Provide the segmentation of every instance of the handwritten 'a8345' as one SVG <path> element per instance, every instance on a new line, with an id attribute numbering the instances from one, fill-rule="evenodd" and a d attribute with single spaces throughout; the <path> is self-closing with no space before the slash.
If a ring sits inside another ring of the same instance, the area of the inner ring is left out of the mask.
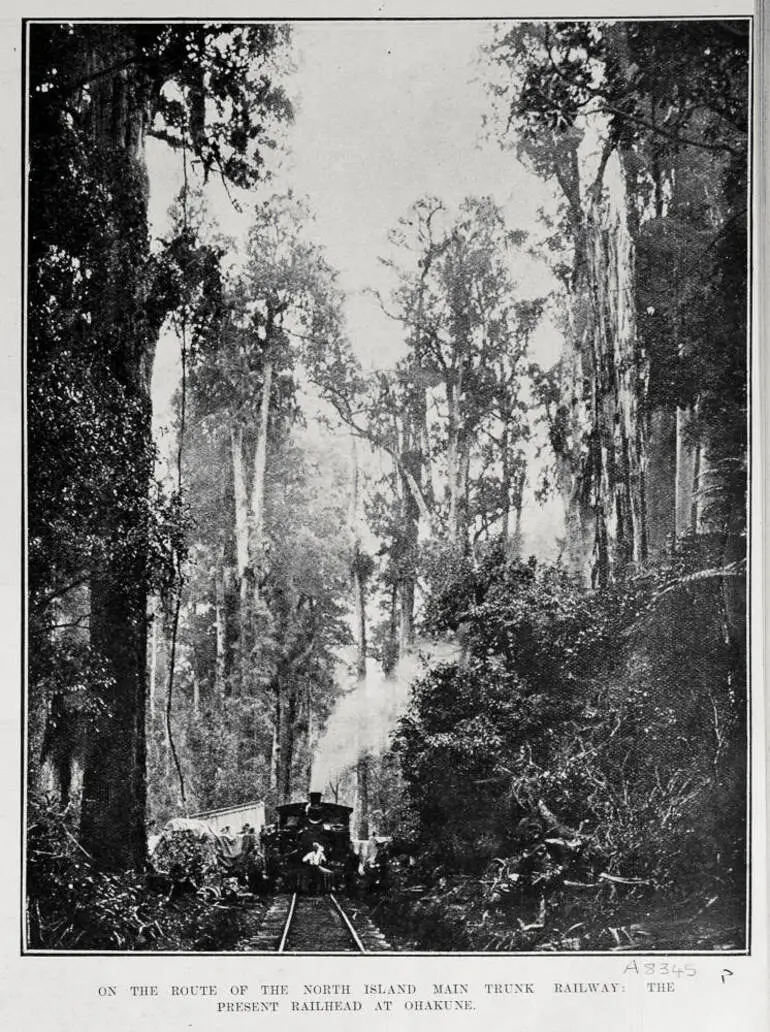
<path id="1" fill-rule="evenodd" d="M 648 962 L 640 962 L 636 960 L 631 960 L 624 967 L 623 974 L 636 974 L 648 976 L 694 977 L 697 972 L 695 967 L 692 963 L 679 964 L 675 962 L 652 961 Z"/>

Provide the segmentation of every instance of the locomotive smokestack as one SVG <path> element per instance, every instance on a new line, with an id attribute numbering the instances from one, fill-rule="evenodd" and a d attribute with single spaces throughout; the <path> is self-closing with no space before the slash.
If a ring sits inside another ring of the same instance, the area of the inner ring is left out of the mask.
<path id="1" fill-rule="evenodd" d="M 310 805 L 315 807 L 321 804 L 322 792 L 312 792 L 312 790 L 309 794 L 309 799 Z"/>

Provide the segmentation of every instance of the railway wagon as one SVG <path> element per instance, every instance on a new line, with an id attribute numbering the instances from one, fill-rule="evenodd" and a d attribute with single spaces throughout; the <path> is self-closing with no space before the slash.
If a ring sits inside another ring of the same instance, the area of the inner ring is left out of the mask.
<path id="1" fill-rule="evenodd" d="M 308 800 L 281 805 L 276 808 L 277 822 L 265 832 L 264 845 L 267 878 L 273 886 L 293 891 L 318 891 L 320 885 L 325 889 L 341 889 L 347 887 L 355 876 L 358 865 L 358 858 L 353 847 L 350 832 L 351 807 L 340 804 L 322 801 L 322 792 L 310 792 Z M 324 853 L 323 868 L 325 873 L 323 880 L 312 878 L 309 864 L 303 864 L 303 858 L 313 851 L 315 843 L 319 843 Z"/>
<path id="2" fill-rule="evenodd" d="M 237 805 L 196 813 L 191 816 L 206 823 L 217 834 L 236 835 L 242 832 L 243 826 L 249 824 L 258 836 L 265 825 L 265 803 L 260 800 L 253 800 Z"/>

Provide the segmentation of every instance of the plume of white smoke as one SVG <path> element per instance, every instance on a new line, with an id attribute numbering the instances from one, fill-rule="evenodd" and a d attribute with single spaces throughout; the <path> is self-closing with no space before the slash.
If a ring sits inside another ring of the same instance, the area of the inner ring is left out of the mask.
<path id="1" fill-rule="evenodd" d="M 365 753 L 377 755 L 387 750 L 391 733 L 405 710 L 411 683 L 439 664 L 452 661 L 459 656 L 460 650 L 456 644 L 420 642 L 414 653 L 402 658 L 388 677 L 384 674 L 380 665 L 369 659 L 367 665 L 367 677 L 360 681 L 352 680 L 347 667 L 341 664 L 338 670 L 338 683 L 351 686 L 338 700 L 330 716 L 325 730 L 318 744 L 312 769 L 311 788 L 322 792 L 328 783 L 333 783 Z"/>

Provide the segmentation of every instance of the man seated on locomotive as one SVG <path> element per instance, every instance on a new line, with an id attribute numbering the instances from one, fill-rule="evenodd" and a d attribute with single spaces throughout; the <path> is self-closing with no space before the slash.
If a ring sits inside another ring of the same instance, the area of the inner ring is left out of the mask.
<path id="1" fill-rule="evenodd" d="M 312 850 L 302 857 L 302 863 L 307 866 L 307 872 L 309 876 L 309 891 L 318 891 L 325 892 L 330 890 L 331 884 L 331 870 L 324 866 L 326 857 L 322 844 L 314 840 Z"/>

